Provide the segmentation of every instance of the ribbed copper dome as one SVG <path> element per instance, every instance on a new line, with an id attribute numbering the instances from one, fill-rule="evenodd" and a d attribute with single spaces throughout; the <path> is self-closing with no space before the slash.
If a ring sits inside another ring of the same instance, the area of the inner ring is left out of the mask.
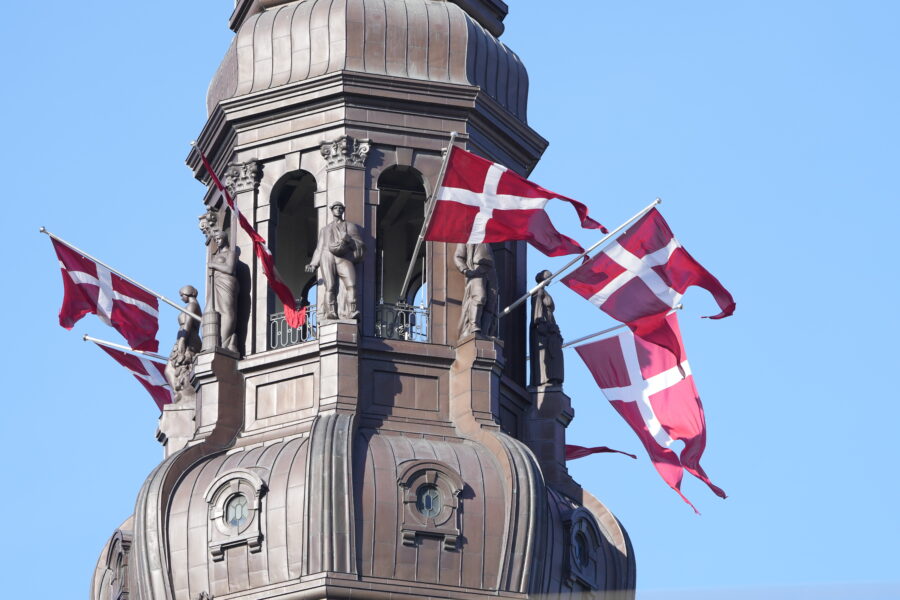
<path id="1" fill-rule="evenodd" d="M 223 100 L 290 84 L 341 71 L 386 75 L 417 80 L 477 85 L 523 122 L 526 118 L 528 76 L 519 58 L 456 4 L 432 0 L 302 0 L 277 6 L 251 16 L 242 24 L 210 86 L 206 103 L 210 112 Z"/>

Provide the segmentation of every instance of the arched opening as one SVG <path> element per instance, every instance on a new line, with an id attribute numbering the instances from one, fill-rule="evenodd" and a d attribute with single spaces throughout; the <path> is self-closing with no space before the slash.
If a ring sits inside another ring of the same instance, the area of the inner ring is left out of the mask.
<path id="1" fill-rule="evenodd" d="M 379 201 L 377 213 L 376 252 L 376 294 L 378 306 L 376 321 L 377 334 L 381 337 L 427 341 L 428 273 L 426 266 L 426 249 L 423 243 L 417 254 L 413 256 L 417 239 L 423 225 L 426 193 L 421 174 L 412 167 L 397 165 L 387 169 L 378 177 Z M 405 292 L 401 294 L 405 276 L 412 263 L 410 282 Z"/>
<path id="2" fill-rule="evenodd" d="M 272 249 L 277 270 L 298 301 L 298 306 L 309 306 L 309 325 L 296 330 L 292 329 L 284 322 L 282 302 L 273 294 L 269 294 L 273 302 L 270 320 L 270 348 L 278 348 L 306 341 L 315 337 L 315 288 L 317 274 L 304 271 L 315 251 L 318 231 L 318 223 L 314 200 L 317 187 L 315 179 L 309 172 L 297 171 L 286 175 L 275 184 L 270 197 L 270 207 L 273 212 L 274 229 L 273 233 L 274 243 Z"/>

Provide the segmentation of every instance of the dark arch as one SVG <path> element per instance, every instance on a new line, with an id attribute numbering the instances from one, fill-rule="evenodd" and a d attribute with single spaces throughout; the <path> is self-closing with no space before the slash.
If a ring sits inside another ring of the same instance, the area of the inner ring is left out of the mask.
<path id="1" fill-rule="evenodd" d="M 427 271 L 424 267 L 426 253 L 425 244 L 422 245 L 417 256 L 413 257 L 415 243 L 423 225 L 426 196 L 424 180 L 420 172 L 409 166 L 396 165 L 385 170 L 378 178 L 379 200 L 377 211 L 376 254 L 376 296 L 379 303 L 395 304 L 398 300 L 403 280 L 410 262 L 415 263 L 409 288 L 402 300 L 412 305 L 417 298 L 427 303 L 426 293 Z"/>
<path id="2" fill-rule="evenodd" d="M 278 271 L 297 299 L 307 305 L 311 303 L 307 293 L 314 288 L 316 274 L 306 273 L 304 268 L 310 261 L 315 250 L 318 230 L 317 213 L 314 202 L 317 185 L 313 175 L 305 171 L 294 171 L 283 176 L 274 186 L 270 198 L 270 207 L 273 212 L 273 227 L 271 237 L 274 241 L 272 249 Z M 274 313 L 283 310 L 282 303 L 272 294 L 275 303 Z"/>

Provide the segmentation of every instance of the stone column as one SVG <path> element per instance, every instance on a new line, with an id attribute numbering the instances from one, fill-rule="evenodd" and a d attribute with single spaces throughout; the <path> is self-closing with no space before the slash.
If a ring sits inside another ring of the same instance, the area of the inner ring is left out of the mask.
<path id="1" fill-rule="evenodd" d="M 533 402 L 533 407 L 525 422 L 524 440 L 535 454 L 547 482 L 555 487 L 575 497 L 581 490 L 568 474 L 565 458 L 565 431 L 574 416 L 570 398 L 564 393 L 561 385 L 542 385 L 528 388 Z"/>

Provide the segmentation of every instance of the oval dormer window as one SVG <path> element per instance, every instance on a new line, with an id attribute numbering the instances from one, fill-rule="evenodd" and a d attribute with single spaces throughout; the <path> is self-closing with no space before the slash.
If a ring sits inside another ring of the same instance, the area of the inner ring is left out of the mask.
<path id="1" fill-rule="evenodd" d="M 236 529 L 240 529 L 248 521 L 249 513 L 249 503 L 247 497 L 242 494 L 238 494 L 231 498 L 226 505 L 225 518 L 227 525 Z"/>
<path id="2" fill-rule="evenodd" d="M 432 485 L 423 485 L 418 489 L 416 506 L 418 511 L 424 516 L 428 518 L 434 518 L 441 512 L 442 504 L 440 492 L 436 486 Z"/>

